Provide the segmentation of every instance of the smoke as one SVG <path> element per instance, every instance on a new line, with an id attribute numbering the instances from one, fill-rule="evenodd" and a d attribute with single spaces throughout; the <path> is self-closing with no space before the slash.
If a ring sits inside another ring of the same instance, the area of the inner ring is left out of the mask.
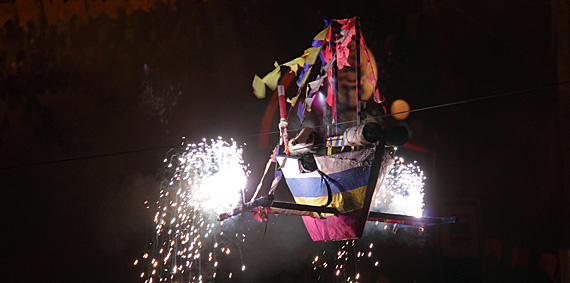
<path id="1" fill-rule="evenodd" d="M 200 144 L 187 144 L 186 151 L 175 154 L 165 160 L 164 174 L 158 198 L 154 197 L 147 203 L 156 214 L 153 215 L 155 232 L 149 247 L 136 262 L 141 270 L 140 276 L 147 282 L 174 282 L 178 281 L 201 282 L 223 281 L 230 279 L 235 282 L 255 282 L 274 281 L 280 282 L 324 280 L 330 282 L 349 282 L 361 277 L 369 279 L 370 274 L 361 274 L 361 270 L 369 270 L 381 265 L 378 248 L 385 242 L 395 240 L 406 245 L 422 246 L 427 238 L 414 229 L 402 230 L 392 224 L 368 223 L 363 238 L 356 240 L 322 243 L 313 243 L 305 228 L 301 218 L 293 216 L 270 215 L 263 223 L 252 220 L 250 213 L 245 213 L 221 222 L 215 221 L 215 216 L 236 206 L 241 200 L 240 190 L 245 186 L 245 178 L 249 173 L 243 164 L 241 157 L 242 150 L 234 142 L 230 144 L 219 140 L 204 141 Z M 397 159 L 374 198 L 373 211 L 408 214 L 423 208 L 423 174 L 416 163 L 405 165 L 402 158 Z M 281 190 L 276 196 L 287 197 Z"/>
<path id="2" fill-rule="evenodd" d="M 117 253 L 125 252 L 139 235 L 145 232 L 144 229 L 148 228 L 152 215 L 149 210 L 145 208 L 144 202 L 155 195 L 156 188 L 160 180 L 153 176 L 145 176 L 137 173 L 127 177 L 121 184 L 118 184 L 117 189 L 108 194 L 100 203 L 97 212 L 96 222 L 99 228 L 96 230 L 102 236 L 97 239 L 104 239 L 100 246 L 104 252 Z"/>

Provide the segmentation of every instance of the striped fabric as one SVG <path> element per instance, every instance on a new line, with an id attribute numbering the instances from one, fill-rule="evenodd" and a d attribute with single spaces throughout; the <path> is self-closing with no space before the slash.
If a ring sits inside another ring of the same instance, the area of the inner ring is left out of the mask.
<path id="1" fill-rule="evenodd" d="M 330 147 L 339 147 L 348 145 L 345 140 L 343 135 L 338 136 L 330 137 L 327 141 L 327 146 Z"/>
<path id="2" fill-rule="evenodd" d="M 278 157 L 278 161 L 283 167 L 282 169 L 288 186 L 294 198 L 296 203 L 317 206 L 326 205 L 329 199 L 329 190 L 330 188 L 332 201 L 329 206 L 335 208 L 342 213 L 353 211 L 362 207 L 370 169 L 371 160 L 373 157 L 374 149 L 366 149 L 366 150 L 355 152 L 347 152 L 333 155 L 323 156 L 316 156 L 315 160 L 318 170 L 306 173 L 302 173 L 300 161 L 301 160 L 289 157 L 283 166 L 283 157 Z"/>
<path id="3" fill-rule="evenodd" d="M 325 206 L 329 200 L 329 189 L 331 201 L 328 207 L 335 207 L 342 215 L 326 215 L 314 213 L 303 214 L 303 220 L 311 238 L 315 241 L 339 240 L 355 238 L 362 234 L 363 223 L 358 223 L 362 209 L 371 166 L 374 156 L 374 147 L 354 152 L 348 152 L 323 156 L 315 156 L 315 161 L 318 171 L 304 172 L 301 161 L 292 157 L 288 157 L 283 165 L 283 157 L 276 158 L 283 168 L 282 169 L 285 179 L 296 203 L 317 206 Z"/>

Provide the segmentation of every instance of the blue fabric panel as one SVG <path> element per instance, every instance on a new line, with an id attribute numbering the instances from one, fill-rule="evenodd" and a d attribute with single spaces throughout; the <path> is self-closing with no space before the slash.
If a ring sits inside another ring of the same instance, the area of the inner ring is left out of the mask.
<path id="1" fill-rule="evenodd" d="M 367 185 L 371 167 L 363 168 L 358 167 L 340 172 L 327 175 L 331 178 L 322 177 L 296 178 L 289 176 L 286 179 L 287 184 L 291 192 L 294 197 L 319 197 L 328 196 L 328 192 L 324 180 L 325 178 L 331 187 L 332 194 L 353 190 Z"/>

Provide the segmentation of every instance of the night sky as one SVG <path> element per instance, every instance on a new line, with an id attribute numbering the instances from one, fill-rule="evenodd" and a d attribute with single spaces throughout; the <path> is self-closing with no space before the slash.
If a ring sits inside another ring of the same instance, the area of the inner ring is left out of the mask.
<path id="1" fill-rule="evenodd" d="M 561 278 L 559 263 L 570 246 L 569 139 L 570 135 L 568 2 L 561 1 L 310 1 L 196 1 L 80 0 L 58 1 L 13 0 L 0 2 L 0 180 L 2 211 L 1 282 L 140 282 L 141 267 L 132 265 L 145 251 L 145 245 L 153 233 L 153 213 L 143 202 L 157 198 L 167 152 L 182 141 L 198 142 L 203 138 L 233 138 L 244 145 L 244 158 L 251 172 L 249 187 L 254 189 L 272 149 L 259 146 L 260 122 L 270 99 L 255 99 L 251 86 L 254 74 L 262 76 L 273 69 L 273 61 L 283 63 L 301 55 L 324 25 L 323 18 L 360 17 L 363 34 L 379 65 L 379 86 L 388 106 L 396 99 L 406 99 L 412 109 L 460 103 L 413 113 L 404 121 L 384 117 L 385 124 L 406 126 L 410 132 L 410 144 L 426 149 L 427 153 L 404 148 L 398 152 L 408 160 L 417 160 L 426 174 L 426 213 L 431 216 L 459 215 L 463 222 L 444 227 L 429 227 L 423 232 L 374 233 L 364 240 L 373 243 L 382 268 L 362 262 L 359 267 L 365 282 L 488 282 L 555 281 Z M 282 216 L 271 218 L 264 237 L 265 226 L 244 216 L 239 219 L 249 235 L 242 254 L 248 269 L 231 280 L 223 278 L 216 282 L 315 282 L 319 276 L 311 268 L 311 257 L 320 250 L 334 248 L 334 244 L 312 243 L 299 218 Z M 235 262 L 227 262 L 222 270 L 234 268 Z M 268 137 L 272 144 L 279 138 L 273 133 Z M 277 130 L 276 115 L 270 131 Z M 286 191 L 277 195 L 290 200 Z"/>

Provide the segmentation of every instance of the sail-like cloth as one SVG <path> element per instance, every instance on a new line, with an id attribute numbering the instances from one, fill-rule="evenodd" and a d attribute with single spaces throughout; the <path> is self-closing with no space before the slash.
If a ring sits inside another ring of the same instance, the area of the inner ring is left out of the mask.
<path id="1" fill-rule="evenodd" d="M 374 160 L 375 147 L 361 150 L 322 156 L 314 156 L 314 163 L 310 160 L 288 157 L 283 165 L 283 158 L 277 160 L 282 166 L 283 174 L 296 203 L 315 206 L 323 206 L 336 208 L 340 215 L 311 213 L 307 216 L 303 216 L 304 223 L 313 241 L 339 240 L 357 238 L 362 235 L 363 224 L 361 215 L 364 204 L 368 181 L 372 164 Z M 383 158 L 377 185 L 378 187 L 389 169 L 390 157 L 386 154 Z"/>

